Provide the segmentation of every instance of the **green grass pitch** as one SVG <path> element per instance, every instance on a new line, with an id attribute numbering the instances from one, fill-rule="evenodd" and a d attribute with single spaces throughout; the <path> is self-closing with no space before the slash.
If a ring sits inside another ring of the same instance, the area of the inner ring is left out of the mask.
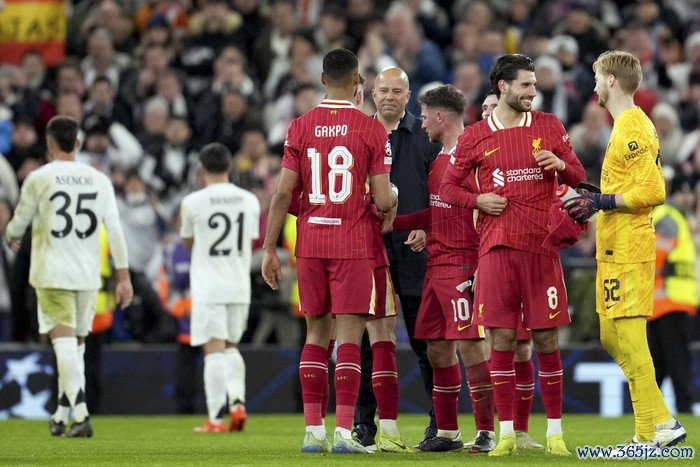
<path id="1" fill-rule="evenodd" d="M 160 465 L 164 466 L 183 465 L 372 465 L 414 465 L 419 464 L 453 466 L 469 463 L 486 465 L 505 464 L 536 465 L 540 466 L 555 465 L 613 463 L 627 461 L 579 460 L 575 457 L 575 446 L 618 444 L 633 432 L 633 420 L 631 416 L 615 419 L 606 419 L 589 415 L 564 415 L 565 438 L 574 458 L 557 458 L 541 452 L 519 452 L 507 458 L 494 459 L 483 455 L 472 455 L 467 452 L 436 454 L 399 454 L 379 453 L 372 455 L 301 455 L 299 448 L 303 435 L 304 424 L 302 415 L 289 415 L 277 416 L 251 414 L 244 433 L 194 434 L 191 429 L 204 421 L 204 416 L 171 416 L 133 417 L 93 416 L 94 437 L 90 439 L 70 439 L 52 438 L 49 434 L 47 421 L 0 420 L 0 465 Z M 399 426 L 408 443 L 415 444 L 420 439 L 427 420 L 426 416 L 400 415 Z M 685 446 L 700 448 L 700 419 L 688 415 L 679 417 L 690 435 Z M 530 432 L 537 441 L 544 442 L 545 421 L 543 414 L 533 414 L 530 424 Z M 459 417 L 464 439 L 470 439 L 473 434 L 473 419 L 469 413 Z M 697 465 L 697 458 L 693 461 L 667 460 L 665 465 Z M 333 420 L 331 416 L 326 422 L 327 427 L 332 427 Z"/>

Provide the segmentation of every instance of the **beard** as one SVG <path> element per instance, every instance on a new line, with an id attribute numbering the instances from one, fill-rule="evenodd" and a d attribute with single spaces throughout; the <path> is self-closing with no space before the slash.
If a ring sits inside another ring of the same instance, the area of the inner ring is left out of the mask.
<path id="1" fill-rule="evenodd" d="M 598 94 L 598 105 L 604 109 L 609 98 L 609 92 L 607 88 L 603 88 Z"/>
<path id="2" fill-rule="evenodd" d="M 506 103 L 513 109 L 519 112 L 527 112 L 531 110 L 531 105 L 527 106 L 521 102 L 521 98 L 515 93 L 509 90 L 506 94 Z"/>

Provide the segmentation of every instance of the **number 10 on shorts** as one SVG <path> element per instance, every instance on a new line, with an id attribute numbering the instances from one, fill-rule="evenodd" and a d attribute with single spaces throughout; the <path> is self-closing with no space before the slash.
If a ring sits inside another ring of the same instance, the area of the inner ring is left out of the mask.
<path id="1" fill-rule="evenodd" d="M 466 298 L 460 298 L 456 300 L 452 299 L 451 302 L 453 310 L 455 322 L 462 321 L 464 322 L 469 321 L 470 315 L 469 303 Z"/>

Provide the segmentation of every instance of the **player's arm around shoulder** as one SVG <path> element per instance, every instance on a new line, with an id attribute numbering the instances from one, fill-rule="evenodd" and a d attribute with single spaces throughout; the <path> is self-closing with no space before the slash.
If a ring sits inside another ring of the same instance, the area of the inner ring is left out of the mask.
<path id="1" fill-rule="evenodd" d="M 454 205 L 473 209 L 477 207 L 477 194 L 467 191 L 464 187 L 464 181 L 468 175 L 478 163 L 478 155 L 475 151 L 477 144 L 472 125 L 466 128 L 458 138 L 456 148 L 454 152 L 450 157 L 450 163 L 447 167 L 440 185 L 439 196 L 441 201 Z"/>

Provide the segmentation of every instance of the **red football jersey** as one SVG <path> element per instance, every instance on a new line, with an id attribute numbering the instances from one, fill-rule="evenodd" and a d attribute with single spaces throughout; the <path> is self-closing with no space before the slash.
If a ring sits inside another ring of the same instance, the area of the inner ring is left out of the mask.
<path id="1" fill-rule="evenodd" d="M 439 192 L 442 180 L 446 171 L 450 165 L 451 154 L 439 153 L 430 166 L 428 178 L 429 209 L 413 214 L 398 216 L 394 223 L 394 228 L 404 230 L 427 229 L 426 244 L 429 254 L 426 274 L 428 278 L 441 279 L 451 278 L 461 275 L 467 270 L 472 275 L 476 269 L 479 238 L 474 226 L 474 209 L 462 207 L 444 202 L 441 198 Z M 463 188 L 474 191 L 473 176 L 465 179 Z"/>
<path id="2" fill-rule="evenodd" d="M 355 108 L 351 102 L 326 99 L 316 107 L 291 123 L 285 143 L 282 166 L 298 173 L 301 181 L 304 199 L 301 203 L 297 225 L 298 233 L 295 253 L 297 257 L 314 258 L 354 259 L 373 257 L 370 220 L 365 196 L 367 177 L 391 172 L 391 152 L 385 128 L 378 121 L 367 116 Z"/>
<path id="3" fill-rule="evenodd" d="M 480 211 L 478 215 L 477 230 L 481 239 L 479 251 L 480 256 L 498 245 L 535 253 L 557 256 L 558 252 L 541 246 L 548 233 L 549 212 L 557 184 L 556 171 L 540 169 L 533 155 L 542 149 L 551 151 L 566 163 L 565 169 L 559 173 L 563 183 L 574 186 L 585 179 L 585 171 L 571 147 L 566 130 L 554 115 L 540 112 L 526 112 L 517 127 L 505 128 L 494 111 L 487 119 L 466 128 L 458 140 L 457 149 L 451 165 L 446 172 L 440 192 L 443 201 L 462 206 L 470 206 L 476 198 L 461 186 L 468 174 L 475 170 L 479 193 L 493 192 L 509 200 L 506 209 L 498 216 L 492 216 Z"/>

